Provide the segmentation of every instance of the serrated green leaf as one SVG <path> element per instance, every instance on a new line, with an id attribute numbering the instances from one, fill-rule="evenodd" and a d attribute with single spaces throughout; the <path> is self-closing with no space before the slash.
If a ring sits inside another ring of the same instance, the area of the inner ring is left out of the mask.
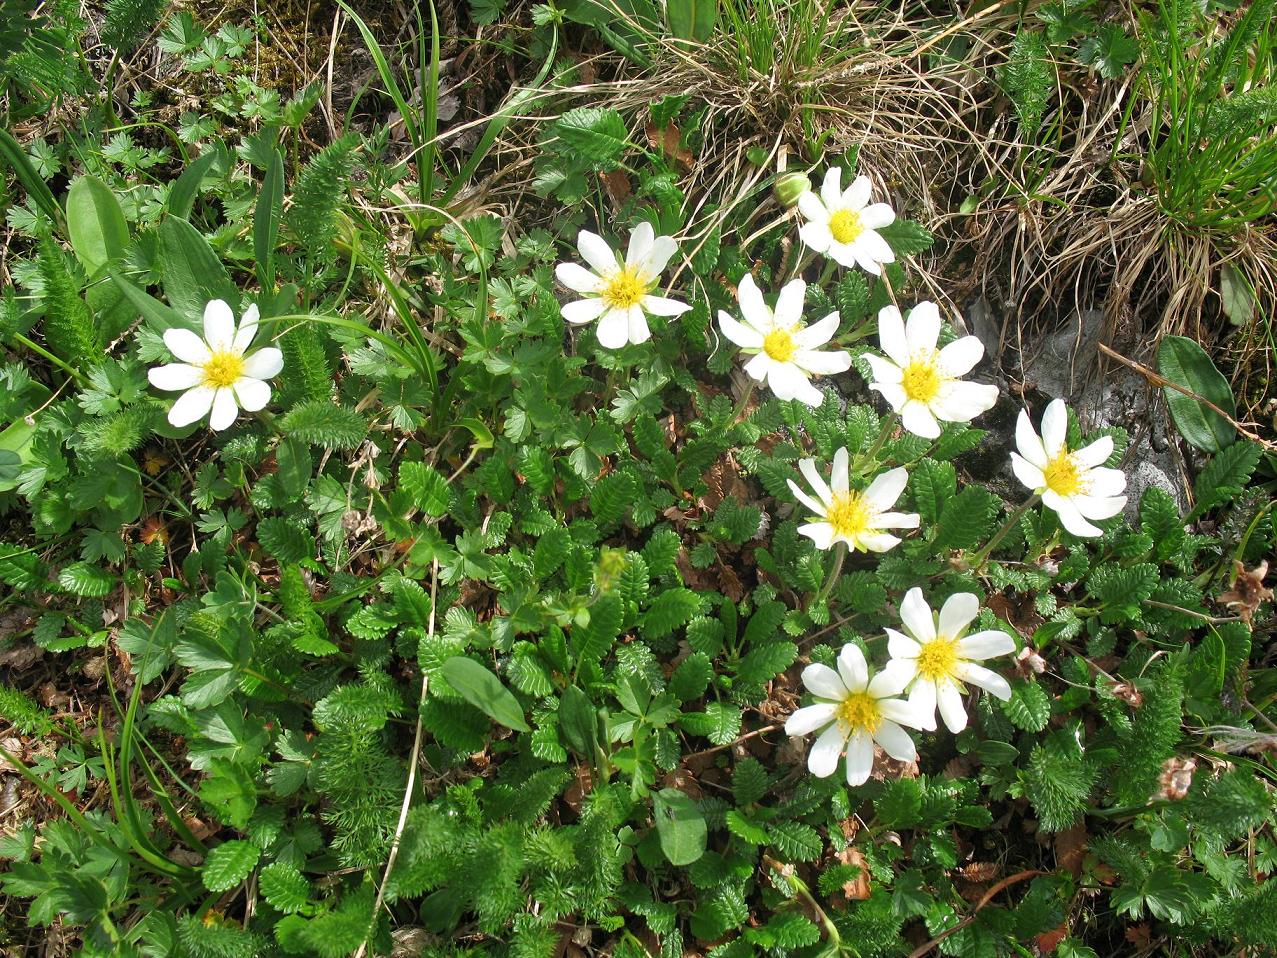
<path id="1" fill-rule="evenodd" d="M 408 493 L 415 507 L 430 517 L 440 517 L 446 514 L 451 496 L 447 480 L 438 470 L 426 463 L 409 461 L 400 465 L 398 477 L 398 488 Z"/>
<path id="2" fill-rule="evenodd" d="M 328 448 L 349 449 L 356 447 L 363 439 L 367 431 L 367 424 L 361 414 L 350 408 L 336 405 L 322 400 L 312 400 L 298 404 L 280 420 L 279 425 L 285 436 L 298 439 L 309 444 Z"/>
<path id="3" fill-rule="evenodd" d="M 1050 716 L 1051 708 L 1050 700 L 1044 689 L 1035 682 L 1020 681 L 1013 684 L 1011 698 L 1001 704 L 1002 711 L 1015 726 L 1023 731 L 1037 732 L 1045 728 Z"/>
<path id="4" fill-rule="evenodd" d="M 301 910 L 306 906 L 310 892 L 310 884 L 294 864 L 278 861 L 262 869 L 258 876 L 258 889 L 272 907 L 285 914 L 291 914 Z"/>
<path id="5" fill-rule="evenodd" d="M 210 850 L 203 864 L 201 875 L 204 886 L 211 892 L 223 892 L 232 889 L 246 878 L 257 864 L 261 853 L 260 849 L 250 842 L 241 840 L 228 840 Z"/>

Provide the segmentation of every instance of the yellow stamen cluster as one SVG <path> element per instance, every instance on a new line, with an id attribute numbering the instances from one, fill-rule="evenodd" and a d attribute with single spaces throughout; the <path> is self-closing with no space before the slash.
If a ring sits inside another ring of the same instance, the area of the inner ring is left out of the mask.
<path id="1" fill-rule="evenodd" d="M 841 209 L 830 215 L 829 226 L 830 232 L 836 242 L 842 244 L 849 244 L 855 241 L 864 231 L 859 213 L 849 209 Z"/>
<path id="2" fill-rule="evenodd" d="M 627 309 L 641 302 L 647 292 L 647 288 L 636 271 L 627 268 L 618 272 L 608 281 L 601 294 L 606 304 L 612 309 Z"/>
<path id="3" fill-rule="evenodd" d="M 853 538 L 869 531 L 871 514 L 862 496 L 854 491 L 846 494 L 834 493 L 825 519 L 839 537 Z"/>
<path id="4" fill-rule="evenodd" d="M 836 712 L 838 720 L 856 730 L 864 730 L 871 733 L 875 731 L 881 722 L 882 716 L 876 699 L 865 692 L 851 694 L 838 705 Z"/>
<path id="5" fill-rule="evenodd" d="M 934 681 L 938 681 L 953 678 L 959 659 L 956 640 L 940 637 L 922 645 L 917 658 L 917 670 L 923 678 Z"/>
<path id="6" fill-rule="evenodd" d="M 914 357 L 903 370 L 902 387 L 908 399 L 926 404 L 934 400 L 939 392 L 942 382 L 935 354 Z"/>
<path id="7" fill-rule="evenodd" d="M 1061 450 L 1058 456 L 1050 461 L 1043 471 L 1047 488 L 1064 497 L 1073 496 L 1083 491 L 1082 472 L 1073 455 L 1066 448 Z"/>
<path id="8" fill-rule="evenodd" d="M 777 362 L 786 363 L 792 359 L 798 348 L 797 344 L 789 330 L 783 329 L 775 329 L 765 336 L 763 344 L 763 351 L 770 358 Z"/>
<path id="9" fill-rule="evenodd" d="M 213 352 L 203 367 L 204 378 L 207 385 L 221 388 L 230 387 L 243 376 L 244 360 L 240 354 L 230 351 Z"/>

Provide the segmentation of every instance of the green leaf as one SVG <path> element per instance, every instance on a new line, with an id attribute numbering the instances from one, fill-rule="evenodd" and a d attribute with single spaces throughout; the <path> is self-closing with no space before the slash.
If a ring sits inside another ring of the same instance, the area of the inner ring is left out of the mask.
<path id="1" fill-rule="evenodd" d="M 589 622 L 584 626 L 575 628 L 573 636 L 577 660 L 581 663 L 597 662 L 606 654 L 621 631 L 623 620 L 623 611 L 620 600 L 614 595 L 605 594 L 600 596 L 590 609 Z"/>
<path id="2" fill-rule="evenodd" d="M 934 244 L 934 237 L 924 226 L 912 220 L 899 218 L 889 224 L 876 230 L 882 238 L 886 240 L 898 257 L 911 256 L 929 249 Z"/>
<path id="3" fill-rule="evenodd" d="M 210 850 L 205 860 L 201 875 L 205 887 L 211 892 L 223 892 L 232 889 L 246 878 L 257 864 L 261 853 L 259 848 L 250 842 L 242 840 L 229 840 Z"/>
<path id="4" fill-rule="evenodd" d="M 699 608 L 700 599 L 692 590 L 680 587 L 667 590 L 659 595 L 645 613 L 641 627 L 644 635 L 650 638 L 660 638 L 669 634 L 689 621 Z"/>
<path id="5" fill-rule="evenodd" d="M 1223 311 L 1234 326 L 1244 327 L 1256 316 L 1258 307 L 1253 288 L 1242 273 L 1232 263 L 1226 263 L 1221 269 L 1221 285 L 1220 294 Z"/>
<path id="6" fill-rule="evenodd" d="M 1138 41 L 1128 36 L 1120 26 L 1111 24 L 1103 27 L 1093 36 L 1084 39 L 1078 44 L 1077 59 L 1099 73 L 1105 79 L 1116 79 L 1125 72 L 1125 68 L 1139 58 L 1140 48 Z"/>
<path id="7" fill-rule="evenodd" d="M 553 130 L 567 150 L 586 162 L 601 166 L 610 165 L 618 159 L 628 144 L 628 131 L 624 120 L 618 110 L 593 107 L 580 107 L 564 114 L 553 124 Z"/>
<path id="8" fill-rule="evenodd" d="M 1056 71 L 1046 43 L 1040 31 L 1020 29 L 1012 42 L 1006 63 L 1000 72 L 1001 85 L 1015 106 L 1021 132 L 1029 135 L 1036 134 L 1041 124 L 1041 120 L 1055 87 Z"/>
<path id="9" fill-rule="evenodd" d="M 398 487 L 408 493 L 416 507 L 430 517 L 440 517 L 446 514 L 451 497 L 447 479 L 438 470 L 426 463 L 409 461 L 401 463 L 398 478 Z"/>
<path id="10" fill-rule="evenodd" d="M 274 149 L 272 153 L 271 161 L 265 172 L 254 213 L 253 226 L 254 253 L 257 265 L 259 281 L 264 289 L 273 289 L 275 281 L 274 255 L 283 213 L 283 159 L 279 149 Z"/>
<path id="11" fill-rule="evenodd" d="M 448 683 L 471 704 L 500 724 L 518 731 L 529 732 L 530 728 L 525 721 L 523 710 L 515 696 L 485 667 L 472 659 L 461 656 L 455 656 L 444 662 L 441 671 Z"/>
<path id="12" fill-rule="evenodd" d="M 678 39 L 691 40 L 703 43 L 709 40 L 713 33 L 718 14 L 717 0 L 667 0 L 665 12 L 671 34 Z"/>
<path id="13" fill-rule="evenodd" d="M 58 584 L 68 592 L 80 597 L 102 598 L 109 594 L 114 586 L 116 579 L 111 573 L 90 563 L 81 561 L 67 565 L 58 574 Z"/>
<path id="14" fill-rule="evenodd" d="M 279 424 L 284 435 L 313 445 L 343 449 L 355 448 L 367 433 L 367 424 L 362 415 L 348 407 L 335 405 L 323 400 L 311 400 L 299 404 L 281 419 Z"/>
<path id="15" fill-rule="evenodd" d="M 1189 518 L 1196 518 L 1207 510 L 1240 494 L 1245 487 L 1259 462 L 1261 450 L 1257 444 L 1245 440 L 1227 446 L 1211 459 L 1199 474 L 1194 485 L 1194 490 L 1197 501 Z"/>
<path id="16" fill-rule="evenodd" d="M 1170 382 L 1214 404 L 1232 418 L 1236 418 L 1235 400 L 1228 382 L 1203 349 L 1194 341 L 1183 336 L 1168 335 L 1163 338 L 1159 347 L 1157 360 L 1160 374 Z M 1170 387 L 1163 387 L 1163 392 L 1177 428 L 1186 441 L 1203 451 L 1214 453 L 1235 441 L 1235 429 L 1225 418 L 1199 400 Z"/>
<path id="17" fill-rule="evenodd" d="M 1024 731 L 1037 732 L 1045 728 L 1050 716 L 1051 706 L 1049 697 L 1038 683 L 1019 681 L 1012 685 L 1012 694 L 1009 700 L 1001 703 L 1002 710 L 1014 725 Z"/>
<path id="18" fill-rule="evenodd" d="M 310 892 L 310 884 L 294 864 L 282 861 L 277 861 L 261 870 L 258 877 L 258 889 L 273 908 L 285 914 L 290 914 L 302 910 L 306 905 Z"/>
<path id="19" fill-rule="evenodd" d="M 96 176 L 84 175 L 73 182 L 68 193 L 67 204 L 67 230 L 75 255 L 90 277 L 95 276 L 107 263 L 122 259 L 130 242 L 129 229 L 119 201 L 112 190 Z"/>
<path id="20" fill-rule="evenodd" d="M 267 552 L 285 565 L 294 564 L 313 557 L 315 552 L 315 540 L 309 531 L 301 527 L 296 520 L 278 516 L 263 518 L 257 525 L 257 536 L 260 543 Z"/>
<path id="21" fill-rule="evenodd" d="M 290 498 L 297 499 L 303 496 L 308 486 L 312 472 L 312 462 L 310 450 L 304 442 L 294 437 L 282 439 L 276 451 L 277 470 L 276 474 L 281 487 Z"/>
<path id="22" fill-rule="evenodd" d="M 708 686 L 713 674 L 711 662 L 708 656 L 701 652 L 693 652 L 679 664 L 670 677 L 668 687 L 669 693 L 682 702 L 694 701 L 702 696 Z"/>
<path id="23" fill-rule="evenodd" d="M 0 161 L 9 166 L 20 183 L 44 215 L 55 225 L 61 225 L 64 219 L 62 210 L 45 181 L 36 170 L 26 152 L 14 137 L 4 128 L 0 127 Z"/>
<path id="24" fill-rule="evenodd" d="M 595 709 L 586 694 L 578 687 L 574 685 L 566 687 L 561 698 L 558 712 L 559 726 L 567 743 L 581 756 L 593 760 L 597 743 L 598 719 Z"/>
<path id="25" fill-rule="evenodd" d="M 240 293 L 230 279 L 224 266 L 205 238 L 186 220 L 171 216 L 163 221 L 159 228 L 159 266 L 164 290 L 170 305 L 186 318 L 188 325 L 202 318 L 205 307 L 212 300 L 226 301 L 234 311 L 240 302 Z"/>
<path id="26" fill-rule="evenodd" d="M 222 171 L 226 166 L 226 151 L 222 149 L 209 149 L 190 163 L 169 189 L 165 205 L 170 214 L 185 220 L 189 220 L 198 193 L 204 179 L 216 162 L 222 161 Z"/>
<path id="27" fill-rule="evenodd" d="M 685 793 L 674 788 L 665 788 L 653 794 L 653 813 L 661 847 L 668 861 L 678 867 L 687 866 L 701 858 L 706 851 L 707 827 L 704 817 L 696 803 Z"/>

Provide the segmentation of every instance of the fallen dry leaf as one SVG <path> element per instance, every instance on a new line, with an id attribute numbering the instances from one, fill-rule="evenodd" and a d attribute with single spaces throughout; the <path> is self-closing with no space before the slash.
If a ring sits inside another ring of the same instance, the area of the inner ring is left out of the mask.
<path id="1" fill-rule="evenodd" d="M 855 878 L 843 883 L 842 890 L 846 899 L 850 901 L 860 901 L 867 900 L 870 896 L 871 892 L 868 867 L 865 859 L 861 852 L 854 846 L 848 846 L 837 853 L 836 857 L 840 863 L 859 867 L 859 872 Z"/>
<path id="2" fill-rule="evenodd" d="M 654 124 L 649 123 L 646 127 L 646 132 L 650 145 L 660 150 L 668 157 L 674 160 L 688 170 L 692 167 L 694 159 L 693 154 L 688 150 L 680 147 L 681 131 L 671 123 L 666 125 L 663 129 L 659 128 Z"/>
<path id="3" fill-rule="evenodd" d="M 1234 580 L 1230 589 L 1218 596 L 1218 602 L 1238 613 L 1245 622 L 1249 623 L 1262 601 L 1274 599 L 1274 590 L 1264 587 L 1263 582 L 1268 570 L 1268 561 L 1264 560 L 1250 570 L 1246 570 L 1242 562 L 1234 559 Z"/>

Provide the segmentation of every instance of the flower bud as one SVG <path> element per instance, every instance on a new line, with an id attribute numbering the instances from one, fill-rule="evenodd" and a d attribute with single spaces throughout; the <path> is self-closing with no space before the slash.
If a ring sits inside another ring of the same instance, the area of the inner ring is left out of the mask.
<path id="1" fill-rule="evenodd" d="M 776 200 L 784 207 L 791 208 L 796 205 L 800 197 L 811 189 L 810 181 L 807 173 L 795 172 L 786 172 L 779 175 L 776 180 L 773 189 Z"/>

